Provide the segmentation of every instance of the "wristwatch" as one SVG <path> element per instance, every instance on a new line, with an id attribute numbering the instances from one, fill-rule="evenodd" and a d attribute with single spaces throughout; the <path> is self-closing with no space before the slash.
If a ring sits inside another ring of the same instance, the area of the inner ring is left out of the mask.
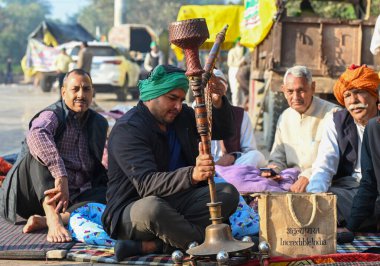
<path id="1" fill-rule="evenodd" d="M 236 152 L 232 152 L 234 153 L 230 153 L 233 157 L 234 155 L 235 161 L 239 158 L 241 157 L 242 153 Z"/>

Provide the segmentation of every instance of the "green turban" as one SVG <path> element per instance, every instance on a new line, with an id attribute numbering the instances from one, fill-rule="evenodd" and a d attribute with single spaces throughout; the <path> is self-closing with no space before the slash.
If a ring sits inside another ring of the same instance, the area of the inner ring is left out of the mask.
<path id="1" fill-rule="evenodd" d="M 147 79 L 138 81 L 138 85 L 140 92 L 140 99 L 143 101 L 147 101 L 156 98 L 169 92 L 174 89 L 182 89 L 186 94 L 189 87 L 189 83 L 187 78 L 185 75 L 185 71 L 179 68 L 173 66 L 167 65 L 168 66 L 158 65 L 153 71 Z"/>

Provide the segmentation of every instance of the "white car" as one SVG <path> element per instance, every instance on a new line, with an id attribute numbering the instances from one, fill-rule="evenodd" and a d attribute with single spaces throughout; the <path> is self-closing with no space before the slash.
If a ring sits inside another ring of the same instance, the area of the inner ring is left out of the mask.
<path id="1" fill-rule="evenodd" d="M 91 70 L 91 76 L 96 93 L 101 92 L 115 92 L 118 100 L 123 101 L 125 100 L 128 93 L 132 93 L 133 96 L 136 96 L 137 87 L 136 88 L 139 77 L 140 69 L 139 65 L 127 59 L 119 50 L 108 43 L 102 42 L 88 42 L 88 48 L 93 54 Z M 73 61 L 77 62 L 78 55 L 80 48 L 80 42 L 71 42 L 62 45 L 61 48 L 64 47 L 67 49 L 67 53 L 72 57 Z M 72 69 L 76 67 L 75 62 L 69 67 Z"/>

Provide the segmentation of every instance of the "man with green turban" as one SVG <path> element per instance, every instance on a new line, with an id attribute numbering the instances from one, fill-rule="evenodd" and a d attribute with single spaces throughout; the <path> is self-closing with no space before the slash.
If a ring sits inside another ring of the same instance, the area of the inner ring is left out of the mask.
<path id="1" fill-rule="evenodd" d="M 148 78 L 139 82 L 140 100 L 138 104 L 117 121 L 110 135 L 109 142 L 109 179 L 107 195 L 107 206 L 102 218 L 104 227 L 108 234 L 116 240 L 115 253 L 118 260 L 131 256 L 152 253 L 169 252 L 176 248 L 186 250 L 189 244 L 194 241 L 200 243 L 204 241 L 206 227 L 210 224 L 208 209 L 205 205 L 211 201 L 206 180 L 214 174 L 214 163 L 211 156 L 204 153 L 197 130 L 194 110 L 183 103 L 189 87 L 188 81 L 183 70 L 172 66 L 159 65 L 153 70 Z M 224 94 L 224 86 L 220 86 L 219 80 L 213 76 L 209 84 L 212 93 L 213 111 L 212 135 L 214 139 L 224 139 L 233 135 L 233 116 L 230 104 Z M 226 221 L 235 210 L 239 199 L 239 193 L 231 184 L 216 184 L 217 199 L 223 203 L 222 216 Z"/>
<path id="2" fill-rule="evenodd" d="M 155 41 L 153 41 L 150 43 L 150 47 L 151 49 L 149 53 L 147 53 L 144 59 L 144 66 L 145 70 L 149 72 L 151 71 L 157 66 L 164 63 L 165 60 L 163 52 L 159 49 L 159 47 Z"/>

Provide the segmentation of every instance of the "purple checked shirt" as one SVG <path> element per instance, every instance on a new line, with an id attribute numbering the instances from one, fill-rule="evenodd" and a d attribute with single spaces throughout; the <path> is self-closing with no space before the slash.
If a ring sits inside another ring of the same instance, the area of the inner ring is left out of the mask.
<path id="1" fill-rule="evenodd" d="M 86 127 L 81 126 L 75 114 L 70 111 L 66 123 L 66 127 L 61 138 L 55 144 L 54 135 L 58 127 L 58 119 L 52 111 L 43 111 L 37 118 L 33 120 L 32 125 L 27 135 L 27 142 L 32 156 L 44 164 L 48 169 L 54 178 L 67 176 L 70 196 L 70 201 L 74 202 L 75 198 L 82 192 L 91 188 L 90 176 L 94 165 L 90 155 Z"/>

